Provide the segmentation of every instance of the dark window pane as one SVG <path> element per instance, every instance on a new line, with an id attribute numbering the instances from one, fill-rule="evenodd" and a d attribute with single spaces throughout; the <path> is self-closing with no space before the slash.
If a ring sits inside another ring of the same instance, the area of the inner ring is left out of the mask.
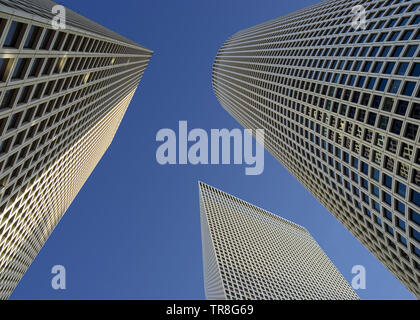
<path id="1" fill-rule="evenodd" d="M 388 62 L 384 71 L 384 73 L 389 74 L 391 74 L 393 69 L 394 69 L 395 63 L 393 62 Z"/>
<path id="2" fill-rule="evenodd" d="M 402 125 L 402 121 L 400 120 L 393 120 L 392 126 L 391 128 L 391 132 L 398 135 L 399 133 L 400 135 Z"/>
<path id="3" fill-rule="evenodd" d="M 41 28 L 36 26 L 32 26 L 27 36 L 24 46 L 24 48 L 33 49 L 35 49 L 36 43 L 37 38 L 41 29 Z"/>
<path id="4" fill-rule="evenodd" d="M 410 201 L 420 207 L 420 193 L 419 193 L 414 190 L 412 190 L 411 193 L 411 197 Z"/>
<path id="5" fill-rule="evenodd" d="M 400 115 L 404 115 L 403 116 L 407 113 L 406 112 L 408 105 L 408 101 L 403 100 L 399 100 L 397 106 L 396 113 Z"/>
<path id="6" fill-rule="evenodd" d="M 413 57 L 416 51 L 417 51 L 417 47 L 416 45 L 412 45 L 408 47 L 404 55 L 406 57 Z"/>
<path id="7" fill-rule="evenodd" d="M 388 82 L 388 79 L 381 78 L 377 87 L 377 90 L 380 91 L 384 91 Z"/>
<path id="8" fill-rule="evenodd" d="M 402 94 L 407 96 L 411 96 L 413 92 L 416 85 L 416 82 L 408 81 L 405 84 Z"/>
<path id="9" fill-rule="evenodd" d="M 420 76 L 420 63 L 415 63 L 412 68 L 410 74 L 410 76 L 416 76 L 416 77 Z"/>
<path id="10" fill-rule="evenodd" d="M 415 119 L 420 119 L 420 104 L 416 103 L 414 103 L 412 107 L 411 115 L 410 116 Z"/>
<path id="11" fill-rule="evenodd" d="M 10 47 L 17 48 L 19 44 L 19 39 L 21 34 L 24 30 L 24 24 L 19 22 L 13 21 L 10 26 L 8 33 L 3 45 L 5 47 Z"/>
<path id="12" fill-rule="evenodd" d="M 417 134 L 418 128 L 418 126 L 414 124 L 409 123 L 408 122 L 406 131 L 405 136 L 406 137 L 412 140 L 415 140 Z"/>
<path id="13" fill-rule="evenodd" d="M 407 63 L 400 63 L 398 68 L 397 70 L 397 74 L 400 75 L 405 75 L 405 73 L 407 69 L 409 64 Z"/>
<path id="14" fill-rule="evenodd" d="M 420 214 L 415 211 L 410 209 L 410 220 L 414 222 L 418 225 L 420 226 Z"/>
<path id="15" fill-rule="evenodd" d="M 398 91 L 401 84 L 401 80 L 392 80 L 391 84 L 388 90 L 391 93 L 396 94 Z"/>

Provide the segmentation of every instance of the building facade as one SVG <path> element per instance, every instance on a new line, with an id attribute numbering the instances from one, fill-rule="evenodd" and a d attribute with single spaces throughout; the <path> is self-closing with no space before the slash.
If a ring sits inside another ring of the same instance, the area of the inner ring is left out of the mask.
<path id="1" fill-rule="evenodd" d="M 265 147 L 274 156 L 410 290 L 420 298 L 420 88 L 419 84 L 420 68 L 420 1 L 386 0 L 363 1 L 329 0 L 239 32 L 227 40 L 218 53 L 213 66 L 213 85 L 215 93 L 223 107 L 247 129 L 265 128 Z M 354 8 L 357 4 L 364 6 L 366 21 L 365 27 Z"/>
<path id="2" fill-rule="evenodd" d="M 67 9 L 64 29 L 53 29 L 52 24 L 54 2 L 46 0 L 1 0 L 0 5 L 0 299 L 7 299 L 83 185 L 110 144 L 137 87 L 152 54 L 149 50 Z"/>
<path id="3" fill-rule="evenodd" d="M 359 299 L 354 291 L 305 228 L 300 226 L 203 183 L 199 181 L 199 188 L 205 293 L 207 299 L 250 300 L 348 300 Z"/>

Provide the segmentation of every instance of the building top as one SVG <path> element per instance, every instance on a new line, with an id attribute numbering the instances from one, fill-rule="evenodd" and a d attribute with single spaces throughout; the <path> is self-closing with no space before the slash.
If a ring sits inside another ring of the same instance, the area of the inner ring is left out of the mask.
<path id="1" fill-rule="evenodd" d="M 50 23 L 54 16 L 52 9 L 55 6 L 60 4 L 53 1 L 47 0 L 0 0 L 0 11 L 35 20 L 39 22 Z M 112 39 L 122 43 L 130 45 L 148 51 L 151 53 L 154 52 L 121 35 L 67 8 L 66 9 L 66 23 L 68 29 L 72 28 L 97 35 Z"/>

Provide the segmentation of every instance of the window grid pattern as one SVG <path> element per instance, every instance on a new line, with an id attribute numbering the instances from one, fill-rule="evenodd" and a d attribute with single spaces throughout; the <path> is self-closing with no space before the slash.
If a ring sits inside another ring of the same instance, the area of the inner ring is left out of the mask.
<path id="1" fill-rule="evenodd" d="M 306 229 L 212 187 L 200 182 L 199 186 L 202 230 L 204 275 L 206 296 L 209 299 L 264 300 L 342 300 L 359 299 L 353 290 Z"/>
<path id="2" fill-rule="evenodd" d="M 367 1 L 329 0 L 239 32 L 226 41 L 217 55 L 213 68 L 213 88 L 222 106 L 245 127 L 251 129 L 264 128 L 266 147 L 288 170 L 418 297 L 420 297 L 420 97 L 420 1 L 387 0 Z M 367 10 L 367 29 L 352 29 L 352 7 L 361 3 Z"/>
<path id="3" fill-rule="evenodd" d="M 53 30 L 45 13 L 50 11 L 54 3 L 50 1 L 14 1 L 12 6 L 9 1 L 0 1 L 1 6 L 0 15 L 0 299 L 5 299 L 9 296 L 110 143 L 144 72 L 152 52 L 102 27 L 95 29 L 96 24 L 74 13 L 69 14 L 71 27 L 64 30 Z M 40 13 L 28 17 L 27 13 L 32 11 Z"/>

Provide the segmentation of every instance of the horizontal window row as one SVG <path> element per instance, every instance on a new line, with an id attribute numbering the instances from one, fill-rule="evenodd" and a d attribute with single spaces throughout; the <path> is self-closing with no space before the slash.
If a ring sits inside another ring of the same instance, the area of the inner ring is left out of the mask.
<path id="1" fill-rule="evenodd" d="M 49 51 L 87 52 L 92 53 L 137 54 L 143 50 L 127 47 L 109 42 L 67 32 L 50 29 L 13 20 L 8 24 L 6 19 L 0 19 L 0 35 L 5 35 L 2 45 L 3 48 L 14 48 L 33 49 Z"/>

